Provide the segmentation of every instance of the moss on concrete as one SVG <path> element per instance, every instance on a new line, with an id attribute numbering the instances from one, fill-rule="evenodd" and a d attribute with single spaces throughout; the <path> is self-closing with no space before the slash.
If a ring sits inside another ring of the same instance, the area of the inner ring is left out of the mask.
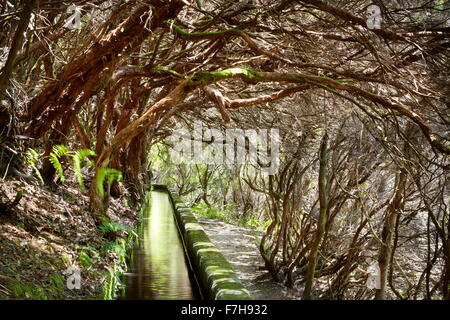
<path id="1" fill-rule="evenodd" d="M 166 191 L 170 194 L 174 208 L 176 218 L 192 265 L 204 299 L 213 300 L 247 300 L 251 299 L 249 294 L 240 281 L 229 263 L 217 247 L 212 243 L 195 217 L 186 206 L 179 202 L 174 200 L 174 196 L 168 190 L 165 186 L 158 185 L 156 190 Z"/>

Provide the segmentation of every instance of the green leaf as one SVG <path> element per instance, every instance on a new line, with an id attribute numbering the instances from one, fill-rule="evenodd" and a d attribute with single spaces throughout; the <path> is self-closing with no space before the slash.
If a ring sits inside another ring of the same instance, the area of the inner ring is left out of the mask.
<path id="1" fill-rule="evenodd" d="M 113 242 L 107 242 L 103 247 L 103 249 L 107 251 L 111 251 L 116 253 L 120 256 L 124 256 L 125 254 L 126 253 L 124 248 L 116 242 L 112 241 Z"/>
<path id="2" fill-rule="evenodd" d="M 60 158 L 67 155 L 69 151 L 67 147 L 63 145 L 57 145 L 53 146 L 52 151 L 49 156 L 49 161 L 50 161 L 57 172 L 60 179 L 63 184 L 65 181 L 65 177 L 64 175 L 62 166 L 59 160 L 59 158 Z"/>
<path id="3" fill-rule="evenodd" d="M 116 233 L 121 230 L 127 231 L 127 232 L 136 236 L 137 236 L 136 232 L 131 228 L 130 227 L 119 223 L 114 221 L 106 221 L 108 222 L 104 222 L 99 226 L 99 230 L 103 233 L 106 233 L 111 232 Z"/>
<path id="4" fill-rule="evenodd" d="M 100 198 L 103 199 L 105 195 L 104 186 L 104 182 L 106 178 L 109 186 L 115 181 L 121 181 L 122 179 L 122 175 L 121 171 L 115 169 L 109 168 L 101 168 L 100 170 L 99 168 L 96 178 L 96 185 Z"/>
<path id="5" fill-rule="evenodd" d="M 89 268 L 92 266 L 93 262 L 92 258 L 89 255 L 85 250 L 84 250 L 79 253 L 78 258 L 79 263 L 84 267 L 88 269 Z"/>
<path id="6" fill-rule="evenodd" d="M 83 183 L 83 177 L 81 171 L 83 161 L 86 157 L 91 156 L 96 156 L 95 152 L 89 149 L 81 149 L 77 151 L 76 151 L 74 156 L 73 159 L 74 171 L 75 175 L 77 178 L 80 188 L 84 190 L 86 188 L 85 187 Z M 93 164 L 90 160 L 88 163 L 89 166 L 93 166 Z"/>
<path id="7" fill-rule="evenodd" d="M 37 161 L 39 161 L 39 155 L 34 149 L 30 148 L 28 148 L 26 153 L 25 160 L 32 168 L 35 174 L 39 179 L 42 182 L 40 183 L 44 183 L 44 181 L 40 172 L 36 165 Z"/>

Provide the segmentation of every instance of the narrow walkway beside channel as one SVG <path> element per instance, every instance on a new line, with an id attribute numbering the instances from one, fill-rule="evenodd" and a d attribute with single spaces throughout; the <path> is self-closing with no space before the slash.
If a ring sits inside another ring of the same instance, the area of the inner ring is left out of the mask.
<path id="1" fill-rule="evenodd" d="M 262 300 L 295 300 L 300 298 L 294 291 L 273 280 L 266 270 L 260 268 L 265 265 L 260 255 L 257 240 L 262 235 L 258 231 L 228 224 L 216 219 L 207 219 L 197 216 L 198 220 L 204 229 L 210 239 L 229 261 L 240 280 L 249 292 L 253 299 Z"/>

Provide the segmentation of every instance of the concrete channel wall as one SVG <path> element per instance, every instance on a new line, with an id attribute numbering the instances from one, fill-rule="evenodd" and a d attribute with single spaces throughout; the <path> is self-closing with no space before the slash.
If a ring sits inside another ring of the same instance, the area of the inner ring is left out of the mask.
<path id="1" fill-rule="evenodd" d="M 176 195 L 163 185 L 152 185 L 153 190 L 165 191 L 169 193 L 174 209 L 175 216 L 194 272 L 204 299 L 209 300 L 250 300 L 251 298 L 248 292 L 244 287 L 233 270 L 230 264 L 223 255 L 210 240 L 197 220 L 194 215 L 184 204 L 180 202 Z"/>

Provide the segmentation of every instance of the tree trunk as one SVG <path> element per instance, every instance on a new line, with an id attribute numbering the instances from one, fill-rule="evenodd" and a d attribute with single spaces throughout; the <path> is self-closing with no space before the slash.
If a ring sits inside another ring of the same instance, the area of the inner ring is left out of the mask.
<path id="1" fill-rule="evenodd" d="M 0 73 L 0 100 L 3 100 L 4 92 L 7 87 L 13 70 L 14 64 L 17 54 L 21 47 L 23 42 L 24 37 L 24 33 L 28 26 L 32 11 L 35 5 L 35 0 L 25 0 L 24 8 L 22 13 L 20 16 L 20 21 L 16 30 L 12 44 L 8 54 L 8 57 L 5 64 Z"/>
<path id="2" fill-rule="evenodd" d="M 189 80 L 184 80 L 172 91 L 164 98 L 158 101 L 139 118 L 131 123 L 119 132 L 112 140 L 110 145 L 104 148 L 97 161 L 93 182 L 90 189 L 90 209 L 97 223 L 101 223 L 105 217 L 107 206 L 107 195 L 104 200 L 101 198 L 96 185 L 97 185 L 96 181 L 100 170 L 109 166 L 112 155 L 116 153 L 132 139 L 146 130 L 158 120 L 163 113 L 171 108 L 176 107 L 176 105 L 184 100 L 190 90 L 195 89 L 189 87 Z"/>
<path id="3" fill-rule="evenodd" d="M 385 296 L 389 266 L 391 262 L 392 244 L 395 226 L 395 224 L 402 208 L 402 202 L 404 195 L 406 180 L 406 173 L 402 170 L 396 174 L 396 178 L 394 195 L 389 204 L 388 204 L 386 220 L 382 231 L 381 238 L 382 242 L 378 257 L 380 284 L 380 288 L 376 289 L 375 300 L 384 300 Z"/>
<path id="4" fill-rule="evenodd" d="M 444 250 L 446 250 L 446 253 L 444 254 L 445 260 L 445 264 L 443 290 L 443 296 L 445 300 L 450 300 L 450 222 L 447 222 L 448 226 L 448 228 L 447 237 L 448 237 L 446 246 L 444 246 Z"/>
<path id="5" fill-rule="evenodd" d="M 327 215 L 328 209 L 328 183 L 327 179 L 328 155 L 328 136 L 325 131 L 320 148 L 319 163 L 320 161 L 319 176 L 318 180 L 319 186 L 319 191 L 320 211 L 316 233 L 308 260 L 305 288 L 303 295 L 303 300 L 312 300 L 312 289 L 317 261 L 317 257 L 323 238 L 325 231 L 325 227 L 328 219 Z"/>

